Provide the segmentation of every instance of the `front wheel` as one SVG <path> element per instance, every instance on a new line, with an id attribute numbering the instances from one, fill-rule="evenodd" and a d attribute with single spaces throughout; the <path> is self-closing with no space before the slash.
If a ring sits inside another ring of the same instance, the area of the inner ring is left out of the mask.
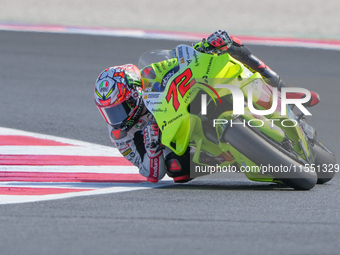
<path id="1" fill-rule="evenodd" d="M 313 150 L 315 153 L 315 168 L 317 173 L 318 181 L 317 179 L 317 184 L 323 184 L 329 181 L 334 177 L 336 169 L 335 168 L 336 164 L 336 160 L 335 155 L 329 152 L 321 146 L 317 144 L 315 144 L 313 148 Z"/>
<path id="2" fill-rule="evenodd" d="M 246 157 L 257 165 L 278 166 L 284 167 L 290 171 L 288 172 L 280 172 L 271 174 L 275 179 L 280 181 L 297 190 L 309 190 L 313 188 L 317 181 L 317 173 L 301 167 L 301 164 L 283 153 L 278 149 L 278 145 L 267 141 L 249 127 L 241 125 L 235 125 L 226 129 L 222 137 L 222 142 L 227 142 Z"/>

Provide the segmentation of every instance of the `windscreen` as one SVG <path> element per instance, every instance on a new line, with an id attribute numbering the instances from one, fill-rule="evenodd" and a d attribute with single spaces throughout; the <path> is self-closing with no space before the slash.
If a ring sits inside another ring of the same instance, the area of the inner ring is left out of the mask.
<path id="1" fill-rule="evenodd" d="M 141 69 L 153 63 L 161 62 L 162 61 L 171 59 L 175 57 L 175 54 L 173 54 L 173 51 L 169 50 L 153 50 L 151 51 L 145 52 L 139 59 L 138 64 L 138 68 Z"/>

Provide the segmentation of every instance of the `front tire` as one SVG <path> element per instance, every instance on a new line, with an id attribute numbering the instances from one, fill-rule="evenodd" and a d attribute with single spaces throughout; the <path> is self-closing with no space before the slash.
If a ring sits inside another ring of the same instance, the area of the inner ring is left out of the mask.
<path id="1" fill-rule="evenodd" d="M 289 170 L 289 172 L 280 172 L 271 174 L 275 179 L 280 181 L 297 190 L 309 190 L 313 188 L 317 181 L 317 176 L 315 172 L 309 170 L 293 159 L 283 153 L 276 147 L 280 146 L 273 143 L 270 143 L 246 126 L 240 125 L 236 125 L 226 129 L 222 137 L 222 141 L 230 143 L 233 147 L 257 165 L 278 166 L 282 166 Z"/>
<path id="2" fill-rule="evenodd" d="M 317 144 L 315 144 L 313 148 L 313 150 L 315 153 L 315 167 L 317 174 L 318 179 L 317 180 L 317 184 L 323 184 L 329 181 L 334 177 L 335 173 L 335 169 L 334 169 L 336 162 L 336 160 L 335 155 L 330 153 Z"/>

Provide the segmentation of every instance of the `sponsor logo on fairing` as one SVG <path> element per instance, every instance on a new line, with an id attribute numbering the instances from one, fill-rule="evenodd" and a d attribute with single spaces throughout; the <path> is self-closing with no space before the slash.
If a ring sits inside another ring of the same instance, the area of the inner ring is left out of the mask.
<path id="1" fill-rule="evenodd" d="M 177 49 L 173 49 L 172 52 L 172 57 L 175 58 L 177 57 L 176 50 Z"/>
<path id="2" fill-rule="evenodd" d="M 179 70 L 179 66 L 177 66 L 173 68 L 163 77 L 162 82 L 162 86 L 165 87 L 170 78 Z"/>
<path id="3" fill-rule="evenodd" d="M 197 53 L 198 52 L 194 51 L 193 55 L 195 59 L 195 66 L 198 67 L 200 65 L 198 59 Z"/>
<path id="4" fill-rule="evenodd" d="M 190 58 L 190 56 L 188 48 L 186 48 L 187 59 L 186 60 L 188 66 L 192 61 Z"/>
<path id="5" fill-rule="evenodd" d="M 148 99 L 149 98 L 150 99 L 155 98 L 155 99 L 159 98 L 160 94 L 161 93 L 149 93 L 144 95 L 144 99 Z"/>
<path id="6" fill-rule="evenodd" d="M 179 52 L 178 56 L 180 59 L 183 58 L 183 51 L 182 47 L 178 47 L 178 54 Z"/>
<path id="7" fill-rule="evenodd" d="M 161 65 L 164 70 L 166 70 L 166 68 L 163 62 L 160 62 Z"/>
<path id="8" fill-rule="evenodd" d="M 172 122 L 177 120 L 179 118 L 183 116 L 183 114 L 181 114 L 177 116 L 169 121 L 168 120 L 168 124 L 172 123 Z"/>
<path id="9" fill-rule="evenodd" d="M 166 113 L 167 112 L 167 108 L 161 109 L 163 108 L 155 108 L 157 109 L 153 108 L 151 110 L 153 113 L 158 112 Z"/>
<path id="10" fill-rule="evenodd" d="M 161 105 L 162 103 L 162 102 L 147 100 L 145 100 L 146 106 L 153 105 Z"/>
<path id="11" fill-rule="evenodd" d="M 206 73 L 206 75 L 208 75 L 210 71 L 213 59 L 213 57 L 211 57 L 209 61 Z"/>
<path id="12" fill-rule="evenodd" d="M 155 65 L 154 63 L 154 65 L 160 74 L 161 72 L 162 74 L 162 71 L 157 62 Z"/>

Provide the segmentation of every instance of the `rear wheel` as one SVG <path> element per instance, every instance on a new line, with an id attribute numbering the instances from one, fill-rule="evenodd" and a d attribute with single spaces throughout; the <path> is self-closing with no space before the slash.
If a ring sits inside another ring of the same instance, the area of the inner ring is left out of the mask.
<path id="1" fill-rule="evenodd" d="M 336 160 L 335 155 L 329 152 L 328 151 L 317 144 L 315 144 L 313 148 L 314 151 L 316 155 L 315 156 L 315 167 L 318 179 L 317 180 L 317 184 L 321 184 L 325 183 L 329 181 L 334 177 L 336 169 L 335 168 Z"/>
<path id="2" fill-rule="evenodd" d="M 308 190 L 313 188 L 317 181 L 317 177 L 316 173 L 307 169 L 299 163 L 284 153 L 279 149 L 277 144 L 268 142 L 262 137 L 250 128 L 242 125 L 235 125 L 226 129 L 221 141 L 230 143 L 233 147 L 257 165 L 274 166 L 279 166 L 286 171 L 272 172 L 271 174 L 274 178 L 288 185 L 296 190 Z"/>

